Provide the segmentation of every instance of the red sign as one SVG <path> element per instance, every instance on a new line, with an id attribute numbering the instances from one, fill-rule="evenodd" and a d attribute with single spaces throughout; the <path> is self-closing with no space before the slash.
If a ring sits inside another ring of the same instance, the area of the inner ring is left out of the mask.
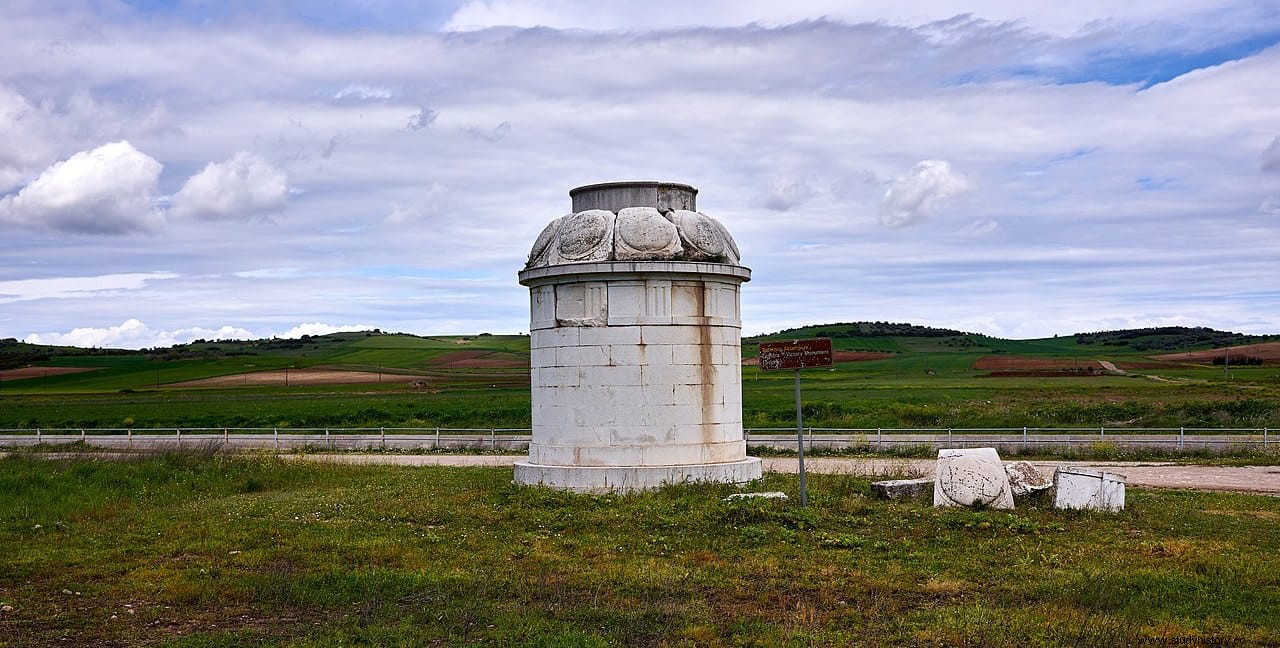
<path id="1" fill-rule="evenodd" d="M 832 366 L 832 341 L 828 337 L 778 342 L 761 342 L 759 352 L 759 364 L 762 369 L 769 370 L 799 369 L 813 367 Z"/>

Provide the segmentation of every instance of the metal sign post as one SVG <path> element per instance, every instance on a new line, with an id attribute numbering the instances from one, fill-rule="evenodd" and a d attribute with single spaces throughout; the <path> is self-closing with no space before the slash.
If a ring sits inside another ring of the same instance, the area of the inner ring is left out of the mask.
<path id="1" fill-rule="evenodd" d="M 807 492 L 806 473 L 804 461 L 804 442 L 800 374 L 801 368 L 828 366 L 832 366 L 832 341 L 828 338 L 817 338 L 782 342 L 760 342 L 759 367 L 767 371 L 790 369 L 794 370 L 799 479 L 801 507 L 807 506 Z"/>
<path id="2" fill-rule="evenodd" d="M 798 449 L 798 464 L 801 507 L 807 507 L 807 496 L 806 473 L 804 461 L 804 449 L 803 420 L 801 400 L 800 370 L 796 369 L 794 373 L 795 395 L 796 418 Z"/>

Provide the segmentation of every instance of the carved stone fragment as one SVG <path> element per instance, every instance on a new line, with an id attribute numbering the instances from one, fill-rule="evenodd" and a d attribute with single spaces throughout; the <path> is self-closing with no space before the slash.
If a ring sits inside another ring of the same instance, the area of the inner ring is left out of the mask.
<path id="1" fill-rule="evenodd" d="M 670 213 L 669 216 L 679 232 L 685 252 L 685 258 L 692 260 L 722 261 L 725 257 L 725 252 L 727 245 L 721 229 L 715 225 L 709 217 L 696 212 L 684 210 L 677 210 Z"/>
<path id="2" fill-rule="evenodd" d="M 1083 509 L 1109 511 L 1119 511 L 1125 508 L 1125 476 L 1076 466 L 1059 467 L 1055 472 L 1054 481 L 1056 489 L 1054 507 L 1061 509 Z"/>
<path id="3" fill-rule="evenodd" d="M 871 484 L 873 493 L 880 498 L 892 500 L 913 499 L 923 498 L 927 494 L 933 490 L 935 480 L 927 478 L 917 479 L 877 481 Z"/>
<path id="4" fill-rule="evenodd" d="M 683 250 L 676 226 L 653 207 L 630 207 L 619 210 L 615 227 L 614 258 L 621 261 L 632 260 L 668 260 L 678 258 Z"/>
<path id="5" fill-rule="evenodd" d="M 616 216 L 611 212 L 603 210 L 588 210 L 564 217 L 558 233 L 558 251 L 561 258 L 569 262 L 583 262 L 608 260 L 612 253 L 612 245 Z"/>
<path id="6" fill-rule="evenodd" d="M 934 506 L 948 506 L 983 507 L 1006 509 L 1015 508 L 1008 477 L 995 448 L 975 448 L 970 449 L 944 449 L 939 451 L 936 467 L 936 478 L 934 492 Z"/>
<path id="7" fill-rule="evenodd" d="M 1012 493 L 1015 497 L 1024 496 L 1050 489 L 1053 485 L 1052 479 L 1048 477 L 1031 463 L 1023 461 L 1006 464 L 1005 469 L 1009 480 Z"/>

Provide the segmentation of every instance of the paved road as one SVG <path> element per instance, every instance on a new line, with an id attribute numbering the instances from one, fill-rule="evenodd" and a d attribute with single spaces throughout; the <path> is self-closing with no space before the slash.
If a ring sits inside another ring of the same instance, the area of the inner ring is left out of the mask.
<path id="1" fill-rule="evenodd" d="M 1037 461 L 1034 465 L 1048 472 L 1061 465 L 1081 465 L 1126 475 L 1129 486 L 1184 489 L 1250 492 L 1280 495 L 1280 466 L 1208 466 L 1145 462 L 1083 462 Z M 306 460 L 354 464 L 378 464 L 424 466 L 483 466 L 506 467 L 525 456 L 497 455 L 399 455 L 367 454 L 297 455 L 289 454 L 282 457 Z M 805 460 L 807 470 L 817 473 L 862 475 L 866 476 L 905 475 L 932 476 L 935 464 L 932 459 L 899 459 L 814 457 Z M 793 458 L 765 458 L 762 465 L 766 472 L 794 473 L 798 471 L 798 461 Z"/>

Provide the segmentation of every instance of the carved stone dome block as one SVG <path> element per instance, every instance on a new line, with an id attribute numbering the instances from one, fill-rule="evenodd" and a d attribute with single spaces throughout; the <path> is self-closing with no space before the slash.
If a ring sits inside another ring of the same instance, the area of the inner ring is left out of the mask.
<path id="1" fill-rule="evenodd" d="M 684 184 L 637 182 L 591 185 L 571 191 L 575 212 L 555 220 L 541 232 L 529 254 L 526 269 L 573 263 L 605 261 L 697 261 L 737 265 L 741 262 L 738 248 L 725 227 L 715 219 L 695 211 L 697 190 Z"/>

